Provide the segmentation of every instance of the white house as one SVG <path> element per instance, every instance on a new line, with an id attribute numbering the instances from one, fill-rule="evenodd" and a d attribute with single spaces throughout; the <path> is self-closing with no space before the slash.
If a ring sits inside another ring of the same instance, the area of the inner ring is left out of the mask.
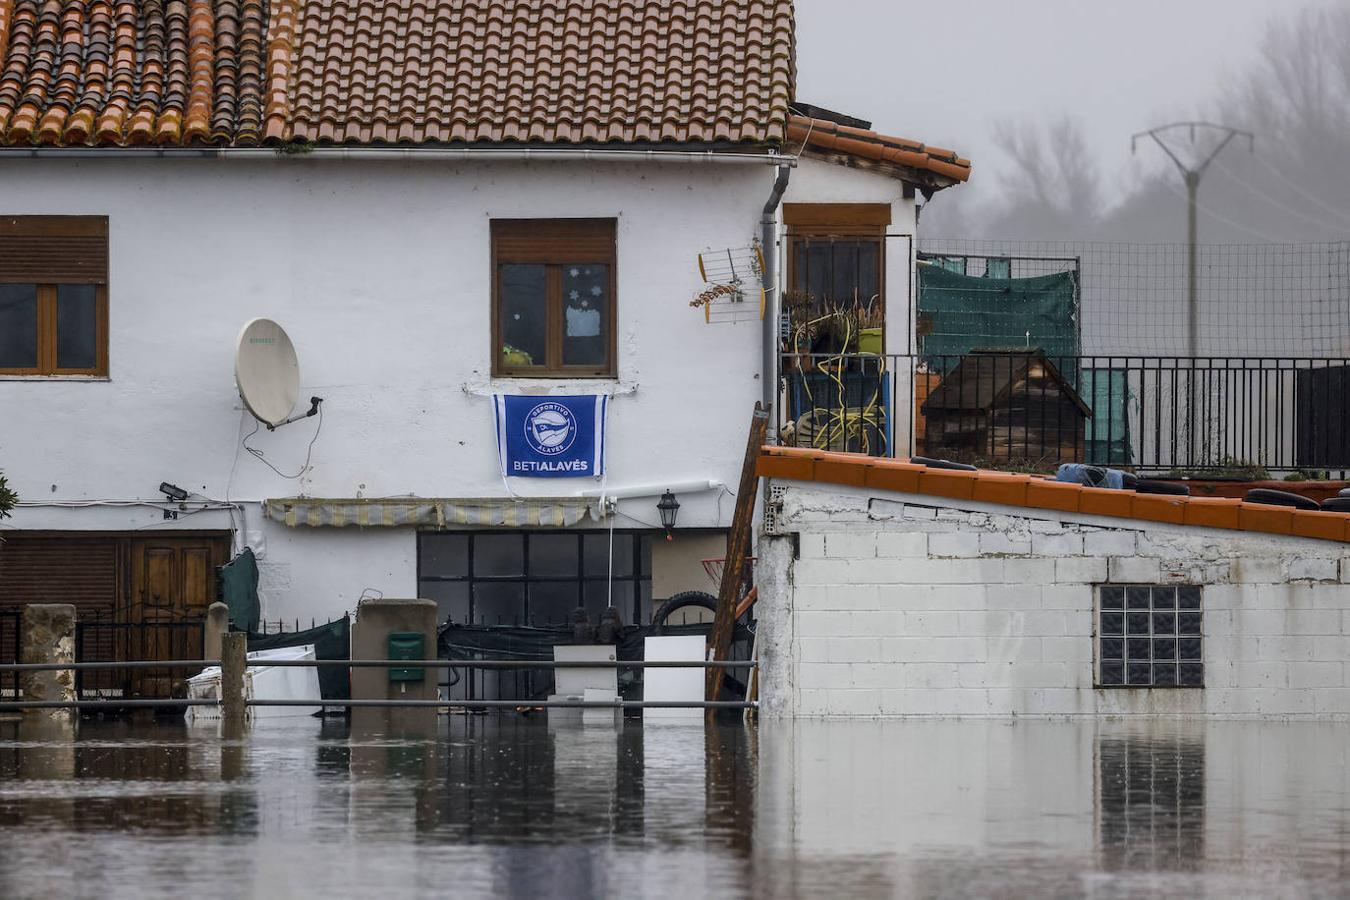
<path id="1" fill-rule="evenodd" d="M 888 310 L 886 340 L 908 336 L 917 191 L 927 194 L 966 179 L 970 164 L 952 153 L 886 137 L 827 111 L 794 106 L 794 25 L 790 0 L 643 0 L 633 2 L 349 2 L 333 8 L 285 0 L 81 8 L 0 1 L 0 465 L 23 503 L 1 526 L 0 605 L 61 601 L 126 621 L 195 617 L 216 594 L 213 568 L 247 547 L 257 556 L 264 619 L 321 619 L 351 610 L 362 593 L 434 597 L 455 621 L 561 620 L 572 607 L 617 605 L 626 619 L 650 617 L 650 600 L 709 586 L 698 560 L 721 555 L 753 403 L 774 399 L 778 284 L 813 252 L 842 290 L 874 291 Z M 608 402 L 605 478 L 503 478 L 496 442 L 493 395 L 604 395 Z M 232 372 L 236 335 L 257 316 L 282 324 L 298 349 L 300 413 L 318 396 L 320 414 L 269 431 L 243 407 Z M 700 251 L 745 251 L 764 244 L 766 272 L 745 274 L 740 304 L 723 298 L 706 314 L 689 302 L 709 287 L 698 271 Z M 680 486 L 673 541 L 663 541 L 656 503 L 668 487 Z"/>

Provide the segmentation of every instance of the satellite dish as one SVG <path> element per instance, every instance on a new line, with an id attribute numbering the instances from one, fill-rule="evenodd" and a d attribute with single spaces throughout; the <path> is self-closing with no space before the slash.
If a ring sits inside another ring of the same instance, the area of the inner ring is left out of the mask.
<path id="1" fill-rule="evenodd" d="M 245 324 L 237 339 L 235 354 L 235 378 L 240 396 L 249 412 L 271 429 L 287 422 L 299 396 L 299 372 L 297 355 L 293 344 L 282 327 L 271 319 L 255 318 Z"/>

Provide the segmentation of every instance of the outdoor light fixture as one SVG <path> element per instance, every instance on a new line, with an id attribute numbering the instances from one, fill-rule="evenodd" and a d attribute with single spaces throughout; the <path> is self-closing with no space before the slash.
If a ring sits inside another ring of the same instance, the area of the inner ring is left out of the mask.
<path id="1" fill-rule="evenodd" d="M 165 495 L 169 500 L 181 503 L 188 499 L 189 493 L 185 490 L 177 486 L 167 482 L 162 482 L 159 487 L 159 491 Z"/>
<path id="2" fill-rule="evenodd" d="M 672 491 L 666 491 L 661 497 L 657 507 L 660 514 L 661 523 L 665 531 L 666 540 L 670 542 L 673 538 L 672 531 L 675 525 L 678 511 L 680 505 Z"/>

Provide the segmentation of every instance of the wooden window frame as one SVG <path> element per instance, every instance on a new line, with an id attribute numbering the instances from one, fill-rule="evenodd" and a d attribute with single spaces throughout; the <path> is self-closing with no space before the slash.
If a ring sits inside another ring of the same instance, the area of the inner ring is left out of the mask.
<path id="1" fill-rule="evenodd" d="M 617 377 L 617 303 L 616 242 L 617 220 L 612 218 L 564 219 L 494 219 L 491 223 L 491 372 L 494 377 L 613 379 Z M 509 264 L 542 265 L 546 266 L 546 359 L 544 365 L 508 366 L 502 360 L 500 272 L 500 266 Z M 562 266 L 573 265 L 606 265 L 608 274 L 606 313 L 606 360 L 603 366 L 563 365 L 564 313 L 561 273 Z"/>
<path id="2" fill-rule="evenodd" d="M 108 219 L 104 216 L 0 216 L 0 241 L 10 240 L 22 249 L 16 254 L 0 256 L 0 283 L 35 285 L 37 306 L 36 365 L 29 367 L 0 367 L 0 376 L 72 377 L 108 377 L 109 367 Z M 95 289 L 95 366 L 80 368 L 58 366 L 58 288 L 62 285 L 92 284 Z M 28 248 L 49 249 L 47 254 L 29 252 Z M 35 243 L 48 242 L 48 248 L 35 247 Z"/>
<path id="3" fill-rule="evenodd" d="M 796 290 L 797 278 L 797 248 L 800 243 L 839 240 L 855 242 L 865 241 L 877 245 L 877 289 L 883 317 L 887 309 L 886 258 L 886 233 L 891 222 L 891 206 L 883 203 L 784 203 L 783 216 L 787 241 L 787 284 L 789 290 Z M 885 337 L 883 328 L 883 353 Z"/>

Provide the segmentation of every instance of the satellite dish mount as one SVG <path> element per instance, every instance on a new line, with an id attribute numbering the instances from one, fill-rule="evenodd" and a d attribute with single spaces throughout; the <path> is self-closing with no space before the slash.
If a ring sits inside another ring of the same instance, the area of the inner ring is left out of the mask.
<path id="1" fill-rule="evenodd" d="M 282 327 L 271 319 L 257 318 L 246 323 L 237 338 L 235 354 L 235 378 L 239 394 L 249 412 L 270 431 L 287 424 L 316 415 L 323 400 L 317 396 L 310 397 L 310 410 L 292 416 L 299 393 L 299 377 L 298 360 L 293 344 Z"/>

